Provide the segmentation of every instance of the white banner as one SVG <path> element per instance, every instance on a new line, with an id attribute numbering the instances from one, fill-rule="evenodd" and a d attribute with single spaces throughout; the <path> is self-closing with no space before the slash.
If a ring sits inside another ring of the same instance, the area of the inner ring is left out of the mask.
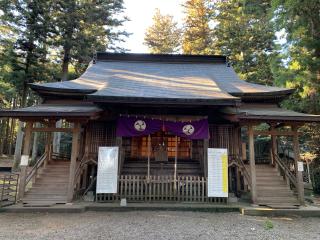
<path id="1" fill-rule="evenodd" d="M 228 197 L 228 154 L 227 149 L 209 148 L 208 149 L 208 189 L 207 191 L 208 197 Z"/>
<path id="2" fill-rule="evenodd" d="M 97 178 L 97 184 L 96 193 L 117 193 L 118 177 L 118 165 L 119 147 L 99 147 L 98 161 Z"/>

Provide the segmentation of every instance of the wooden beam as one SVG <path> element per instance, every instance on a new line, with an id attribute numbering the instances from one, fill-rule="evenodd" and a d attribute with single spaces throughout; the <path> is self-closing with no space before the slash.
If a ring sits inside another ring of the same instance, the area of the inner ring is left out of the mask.
<path id="1" fill-rule="evenodd" d="M 302 171 L 298 171 L 298 164 L 300 161 L 300 149 L 299 145 L 298 132 L 297 133 L 298 127 L 296 126 L 292 126 L 292 130 L 296 133 L 293 137 L 293 147 L 294 153 L 295 169 L 297 182 L 297 186 L 298 198 L 301 205 L 304 205 L 304 188 L 303 177 L 303 173 Z"/>
<path id="2" fill-rule="evenodd" d="M 251 178 L 251 193 L 252 203 L 255 204 L 256 204 L 257 200 L 256 183 L 256 176 L 255 161 L 254 142 L 254 137 L 253 126 L 249 124 L 248 129 L 249 148 L 249 154 Z"/>
<path id="3" fill-rule="evenodd" d="M 18 192 L 19 199 L 22 199 L 24 197 L 26 180 L 27 175 L 28 161 L 26 163 L 22 163 L 20 159 L 20 173 L 19 190 L 19 194 Z M 34 122 L 28 122 L 26 123 L 25 132 L 24 143 L 22 155 L 21 160 L 23 156 L 27 156 L 29 157 L 31 145 L 31 134 L 32 134 L 31 130 L 33 123 Z"/>
<path id="4" fill-rule="evenodd" d="M 70 202 L 73 200 L 74 190 L 74 183 L 76 167 L 76 163 L 79 152 L 79 145 L 80 127 L 81 127 L 79 122 L 75 122 L 77 123 L 74 123 L 74 130 L 72 136 L 72 142 L 71 157 L 70 164 L 69 179 L 68 188 L 67 201 Z"/>
<path id="5" fill-rule="evenodd" d="M 282 136 L 294 136 L 296 133 L 292 131 L 278 131 L 274 130 L 268 131 L 264 131 L 254 130 L 253 133 L 255 135 L 265 135 Z"/>
<path id="6" fill-rule="evenodd" d="M 35 127 L 37 128 L 32 128 L 32 131 L 35 132 L 70 132 L 74 131 L 74 128 L 63 128 L 47 127 L 41 128 Z"/>

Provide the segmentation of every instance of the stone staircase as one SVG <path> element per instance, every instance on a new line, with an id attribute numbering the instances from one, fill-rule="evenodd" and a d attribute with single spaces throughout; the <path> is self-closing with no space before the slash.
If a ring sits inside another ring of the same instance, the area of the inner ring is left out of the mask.
<path id="1" fill-rule="evenodd" d="M 277 208 L 296 208 L 299 204 L 298 200 L 293 191 L 289 187 L 283 178 L 279 174 L 277 169 L 269 164 L 256 164 L 256 177 L 257 201 L 258 205 L 267 206 Z"/>
<path id="2" fill-rule="evenodd" d="M 69 173 L 70 161 L 60 161 L 56 160 L 49 163 L 46 169 L 42 169 L 42 173 L 38 175 L 37 179 L 30 189 L 26 192 L 24 197 L 22 200 L 23 204 L 33 206 L 41 205 L 45 205 L 62 204 L 67 203 L 67 194 L 69 177 Z"/>

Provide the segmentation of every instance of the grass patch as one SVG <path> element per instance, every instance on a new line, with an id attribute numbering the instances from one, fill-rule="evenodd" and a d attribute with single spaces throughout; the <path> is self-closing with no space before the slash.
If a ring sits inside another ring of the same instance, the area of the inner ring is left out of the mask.
<path id="1" fill-rule="evenodd" d="M 269 230 L 274 228 L 274 226 L 272 222 L 273 221 L 270 221 L 269 219 L 265 221 L 264 224 L 264 228 L 265 230 Z"/>

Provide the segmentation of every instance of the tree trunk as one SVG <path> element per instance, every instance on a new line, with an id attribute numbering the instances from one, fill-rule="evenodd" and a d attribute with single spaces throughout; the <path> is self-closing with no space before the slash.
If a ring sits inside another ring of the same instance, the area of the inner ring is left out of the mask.
<path id="1" fill-rule="evenodd" d="M 54 153 L 58 153 L 59 155 L 60 151 L 60 147 L 61 137 L 61 132 L 55 132 L 53 138 L 53 151 Z M 61 128 L 62 126 L 62 120 L 60 120 L 56 122 L 56 128 Z"/>
<path id="2" fill-rule="evenodd" d="M 61 81 L 67 81 L 68 79 L 68 69 L 71 57 L 70 58 L 70 54 L 71 48 L 69 46 L 65 46 L 64 49 L 64 54 L 63 59 L 62 66 Z"/>
<path id="3" fill-rule="evenodd" d="M 31 162 L 34 163 L 36 162 L 37 155 L 38 149 L 38 142 L 39 132 L 34 132 L 33 145 L 32 149 Z M 36 123 L 35 127 L 40 127 L 40 124 L 38 123 Z"/>
<path id="4" fill-rule="evenodd" d="M 23 140 L 23 136 L 24 134 L 22 130 L 23 126 L 23 122 L 19 121 L 17 133 L 16 145 L 14 155 L 14 165 L 13 165 L 15 169 L 19 167 L 21 156 L 21 152 Z"/>

